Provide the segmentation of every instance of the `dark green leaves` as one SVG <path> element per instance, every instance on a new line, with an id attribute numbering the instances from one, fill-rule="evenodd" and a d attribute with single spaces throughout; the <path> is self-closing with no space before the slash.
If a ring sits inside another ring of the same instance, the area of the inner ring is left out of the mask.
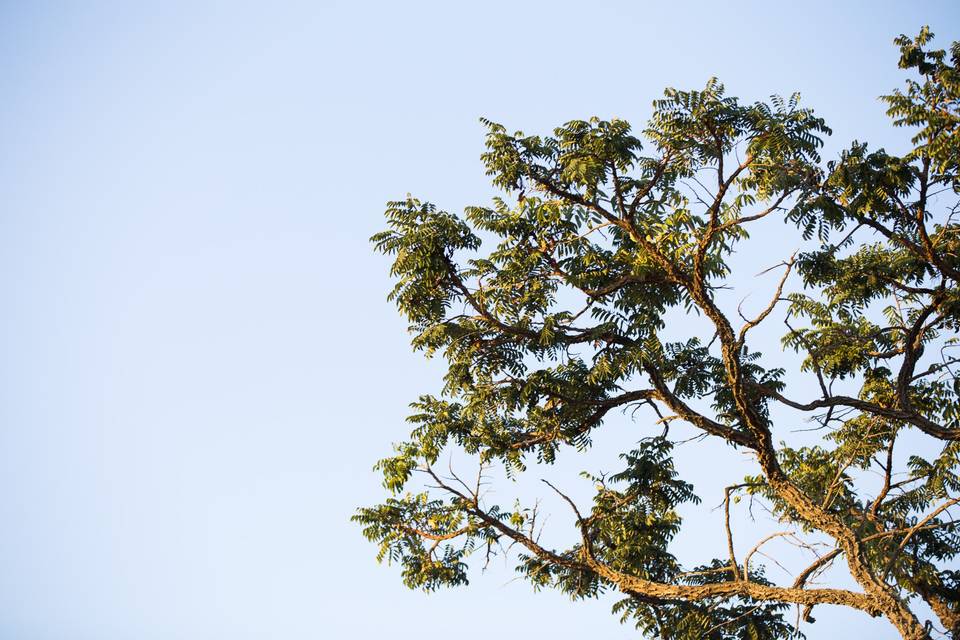
<path id="1" fill-rule="evenodd" d="M 957 188 L 958 44 L 948 53 L 927 48 L 932 36 L 926 29 L 915 39 L 900 37 L 901 67 L 920 76 L 886 98 L 895 125 L 916 127 L 915 149 L 900 157 L 858 142 L 823 167 L 818 153 L 830 129 L 797 96 L 744 105 L 713 79 L 700 91 L 667 90 L 639 139 L 622 119 L 573 120 L 542 136 L 529 136 L 486 120 L 486 172 L 506 196 L 454 216 L 412 198 L 387 205 L 388 230 L 372 238 L 377 250 L 393 257 L 393 300 L 408 321 L 414 348 L 446 360 L 443 391 L 412 403 L 411 435 L 376 466 L 391 494 L 383 504 L 359 510 L 354 519 L 380 548 L 379 559 L 401 564 L 405 584 L 427 590 L 466 583 L 470 557 L 519 550 L 518 571 L 534 585 L 586 599 L 616 588 L 626 597 L 614 609 L 647 634 L 662 638 L 780 638 L 797 635 L 783 617 L 788 603 L 846 603 L 875 615 L 879 611 L 917 638 L 924 631 L 903 602 L 922 596 L 948 626 L 960 608 L 943 600 L 956 594 L 956 576 L 943 567 L 960 553 L 960 541 L 948 513 L 960 489 L 957 331 L 960 327 L 960 204 L 936 199 Z M 669 547 L 682 526 L 679 507 L 700 502 L 671 459 L 675 423 L 705 446 L 734 445 L 753 456 L 761 470 L 744 485 L 704 487 L 714 495 L 745 487 L 788 528 L 766 540 L 815 534 L 837 545 L 824 558 L 843 556 L 863 593 L 811 587 L 818 559 L 795 587 L 773 586 L 758 568 L 735 567 L 734 537 L 719 541 L 731 556 L 686 572 Z M 487 501 L 488 470 L 502 468 L 509 479 L 588 447 L 628 409 L 643 438 L 615 474 L 585 475 L 595 492 L 583 508 L 550 484 L 569 512 L 577 542 L 558 549 L 541 544 L 537 505 L 506 510 Z M 800 247 L 766 308 L 749 320 L 719 292 L 734 285 L 730 254 L 749 239 L 749 226 L 768 216 L 788 222 L 786 244 Z M 795 386 L 810 397 L 794 400 L 794 382 L 775 346 L 755 348 L 756 326 L 771 317 L 787 326 L 782 345 L 798 352 L 811 384 Z M 480 467 L 473 488 L 455 475 L 440 475 L 433 467 L 453 451 Z M 813 418 L 824 436 L 804 446 L 774 445 L 787 428 Z M 940 452 L 904 451 L 903 438 L 918 431 L 941 441 Z M 675 314 L 696 313 L 707 328 L 699 335 L 676 335 Z"/>

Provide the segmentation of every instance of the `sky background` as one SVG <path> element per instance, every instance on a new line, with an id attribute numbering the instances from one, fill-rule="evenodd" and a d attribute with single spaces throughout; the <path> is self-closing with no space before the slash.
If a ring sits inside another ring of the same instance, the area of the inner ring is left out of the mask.
<path id="1" fill-rule="evenodd" d="M 610 600 L 571 604 L 559 594 L 534 592 L 501 566 L 474 575 L 470 588 L 427 595 L 404 589 L 395 568 L 381 567 L 349 517 L 355 508 L 383 498 L 371 464 L 406 434 L 407 403 L 440 387 L 441 366 L 410 352 L 404 322 L 386 300 L 388 260 L 372 253 L 367 238 L 382 227 L 384 202 L 412 193 L 455 212 L 493 196 L 479 160 L 484 145 L 479 115 L 534 133 L 589 115 L 627 118 L 640 128 L 664 87 L 699 88 L 713 75 L 746 101 L 799 91 L 835 129 L 827 157 L 855 139 L 902 149 L 905 132 L 891 130 L 876 96 L 902 84 L 892 37 L 930 23 L 941 48 L 960 36 L 960 3 L 941 2 L 245 3 L 7 2 L 0 3 L 0 579 L 0 638 L 48 640 L 328 638 L 532 637 L 637 638 L 609 612 Z M 892 627 L 864 616 L 825 608 L 807 637 L 895 637 Z M 708 512 L 719 500 L 715 453 L 708 447 L 683 454 Z M 714 512 L 684 533 L 680 549 L 714 548 L 721 542 Z M 779 225 L 749 251 L 758 262 L 776 263 L 793 249 Z M 570 483 L 585 463 L 568 458 L 561 469 Z M 639 438 L 636 425 L 616 436 L 628 443 Z"/>

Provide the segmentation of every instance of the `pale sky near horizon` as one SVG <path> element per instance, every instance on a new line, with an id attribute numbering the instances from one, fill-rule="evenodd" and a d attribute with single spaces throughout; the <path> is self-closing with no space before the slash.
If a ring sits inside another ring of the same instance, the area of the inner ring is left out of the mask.
<path id="1" fill-rule="evenodd" d="M 891 129 L 877 96 L 903 83 L 892 38 L 929 23 L 941 48 L 960 37 L 960 5 L 955 2 L 650 2 L 412 3 L 8 2 L 0 6 L 0 301 L 0 640 L 428 638 L 456 637 L 638 638 L 609 612 L 611 600 L 572 604 L 557 593 L 536 593 L 501 567 L 473 574 L 470 587 L 427 595 L 403 588 L 396 568 L 380 566 L 349 515 L 384 496 L 370 466 L 406 434 L 407 402 L 439 388 L 440 364 L 411 353 L 403 321 L 388 301 L 388 262 L 371 251 L 367 238 L 382 227 L 383 203 L 411 192 L 454 212 L 493 195 L 478 158 L 484 144 L 479 115 L 531 132 L 544 132 L 572 118 L 619 116 L 641 127 L 664 87 L 699 88 L 713 75 L 747 102 L 798 90 L 834 130 L 827 158 L 856 138 L 896 149 L 905 133 Z M 896 637 L 885 622 L 825 607 L 807 637 Z M 708 451 L 688 456 L 708 512 L 716 503 L 715 490 L 701 484 L 714 460 Z M 685 550 L 719 542 L 712 523 L 686 532 Z M 783 259 L 776 234 L 754 250 L 760 262 Z M 582 465 L 573 458 L 564 469 L 572 482 Z"/>

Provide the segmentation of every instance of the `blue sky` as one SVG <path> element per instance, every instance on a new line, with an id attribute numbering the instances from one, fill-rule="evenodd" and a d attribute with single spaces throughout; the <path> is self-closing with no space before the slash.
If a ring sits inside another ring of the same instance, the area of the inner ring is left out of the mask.
<path id="1" fill-rule="evenodd" d="M 483 143 L 479 115 L 537 133 L 573 118 L 618 116 L 641 126 L 664 87 L 699 88 L 713 75 L 746 101 L 797 91 L 834 127 L 828 157 L 854 138 L 897 149 L 905 132 L 891 130 L 876 96 L 902 83 L 891 38 L 930 23 L 941 47 L 960 37 L 960 4 L 898 2 L 292 3 L 4 3 L 0 9 L 0 301 L 0 637 L 38 639 L 363 638 L 486 637 L 491 623 L 507 636 L 636 638 L 609 613 L 609 601 L 571 604 L 560 595 L 534 592 L 501 567 L 476 575 L 469 589 L 426 596 L 403 589 L 395 569 L 379 567 L 349 517 L 355 507 L 382 497 L 371 464 L 405 434 L 406 403 L 439 387 L 440 365 L 410 353 L 404 324 L 387 301 L 387 261 L 373 254 L 366 239 L 382 227 L 383 202 L 412 193 L 454 211 L 492 196 L 479 159 Z M 827 609 L 808 637 L 823 638 L 868 630 L 877 638 L 895 637 L 884 623 Z M 684 539 L 688 548 L 715 543 L 718 532 L 705 525 Z M 756 259 L 783 259 L 774 234 Z M 711 461 L 703 451 L 687 456 L 694 468 Z M 583 467 L 571 459 L 568 476 Z"/>

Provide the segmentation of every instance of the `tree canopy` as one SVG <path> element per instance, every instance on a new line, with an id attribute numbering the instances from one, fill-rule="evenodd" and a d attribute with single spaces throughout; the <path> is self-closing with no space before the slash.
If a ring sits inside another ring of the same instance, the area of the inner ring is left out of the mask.
<path id="1" fill-rule="evenodd" d="M 390 494 L 381 505 L 359 509 L 354 517 L 384 559 L 401 564 L 405 584 L 427 590 L 467 583 L 472 560 L 506 553 L 532 584 L 586 599 L 606 590 L 623 595 L 613 609 L 650 638 L 783 638 L 798 635 L 818 604 L 841 605 L 886 618 L 906 639 L 928 638 L 938 630 L 960 639 L 960 572 L 953 568 L 960 544 L 951 510 L 960 500 L 960 382 L 955 374 L 960 320 L 960 172 L 960 42 L 947 51 L 931 48 L 932 33 L 925 27 L 916 38 L 897 37 L 907 84 L 884 97 L 893 126 L 910 128 L 912 147 L 901 156 L 857 142 L 826 163 L 818 153 L 831 129 L 795 95 L 746 105 L 713 78 L 699 91 L 666 90 L 641 134 L 619 119 L 567 122 L 549 135 L 526 135 L 489 121 L 483 162 L 503 197 L 458 216 L 411 197 L 387 205 L 387 230 L 371 238 L 377 250 L 393 257 L 393 300 L 409 323 L 414 348 L 447 361 L 443 391 L 414 401 L 410 437 L 376 465 Z M 576 541 L 558 548 L 543 543 L 535 505 L 495 505 L 483 488 L 494 467 L 514 477 L 590 446 L 605 421 L 629 407 L 643 427 L 635 448 L 622 454 L 617 473 L 584 476 L 594 491 L 590 504 L 573 500 L 562 486 L 543 485 L 569 507 Z M 688 446 L 737 449 L 750 455 L 756 472 L 733 484 L 697 488 L 723 500 L 727 527 L 715 533 L 724 555 L 685 562 L 671 552 L 671 543 L 700 499 L 673 463 L 675 430 L 702 436 Z M 732 270 L 733 253 L 749 249 L 749 229 L 781 218 L 784 252 L 779 279 L 758 311 L 749 315 L 724 293 L 741 275 Z M 737 558 L 729 512 L 740 496 L 765 505 L 783 526 Z M 775 582 L 757 557 L 760 548 L 786 537 L 812 553 L 789 581 Z M 788 430 L 806 419 L 817 427 L 815 444 L 789 445 Z M 709 328 L 699 335 L 671 336 L 677 314 L 693 316 Z M 439 459 L 453 449 L 474 462 L 468 481 Z M 842 565 L 850 578 L 838 584 L 814 584 L 825 568 Z M 782 326 L 782 343 L 756 344 L 760 324 Z"/>

